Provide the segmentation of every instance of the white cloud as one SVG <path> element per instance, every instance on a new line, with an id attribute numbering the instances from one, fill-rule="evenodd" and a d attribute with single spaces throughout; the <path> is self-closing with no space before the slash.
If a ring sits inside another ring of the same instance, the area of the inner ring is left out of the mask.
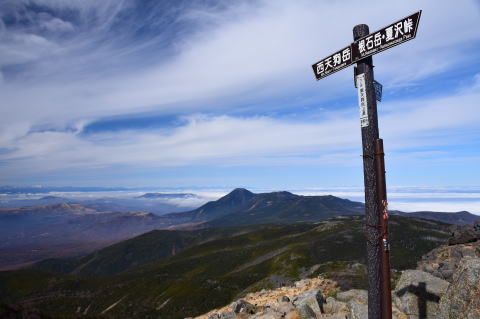
<path id="1" fill-rule="evenodd" d="M 451 212 L 468 211 L 473 214 L 480 215 L 480 201 L 450 201 L 452 202 L 438 201 L 417 202 L 409 201 L 390 201 L 389 205 L 390 209 L 398 210 L 407 212 L 424 211 Z"/>
<path id="2" fill-rule="evenodd" d="M 73 31 L 74 29 L 73 25 L 69 22 L 58 18 L 53 18 L 43 21 L 42 20 L 41 26 L 47 30 L 54 32 L 60 32 Z"/>
<path id="3" fill-rule="evenodd" d="M 446 187 L 412 187 L 398 186 L 394 187 L 387 185 L 387 191 L 390 210 L 398 210 L 406 212 L 425 211 L 450 212 L 468 211 L 475 214 L 480 215 L 480 195 L 478 187 L 472 188 Z M 294 193 L 302 195 L 331 195 L 356 201 L 364 202 L 364 191 L 363 187 L 352 187 L 348 188 L 342 187 L 333 188 L 294 190 Z"/>
<path id="4" fill-rule="evenodd" d="M 195 9 L 195 20 L 216 22 L 191 35 L 185 34 L 175 46 L 178 54 L 150 65 L 147 69 L 134 67 L 140 57 L 120 52 L 136 52 L 135 46 L 141 47 L 145 44 L 132 44 L 128 47 L 118 47 L 121 38 L 114 37 L 108 41 L 107 31 L 116 15 L 129 7 L 127 2 L 72 1 L 67 3 L 59 1 L 39 1 L 44 5 L 79 7 L 87 20 L 90 14 L 102 21 L 89 30 L 79 30 L 71 42 L 58 42 L 59 50 L 45 48 L 5 46 L 7 51 L 28 53 L 25 59 L 42 58 L 40 69 L 33 68 L 28 77 L 38 80 L 30 86 L 15 84 L 7 86 L 9 93 L 2 93 L 0 99 L 9 101 L 7 107 L 9 115 L 2 124 L 15 122 L 26 117 L 34 124 L 68 122 L 82 118 L 93 118 L 150 110 L 171 112 L 180 103 L 189 103 L 189 109 L 209 108 L 203 101 L 221 100 L 224 104 L 232 96 L 242 100 L 241 94 L 248 92 L 248 99 L 278 95 L 278 91 L 293 92 L 316 86 L 326 100 L 341 93 L 337 84 L 352 76 L 346 71 L 317 85 L 313 80 L 310 64 L 351 41 L 351 29 L 354 24 L 371 21 L 372 30 L 419 9 L 424 9 L 418 39 L 378 56 L 376 64 L 382 66 L 380 74 L 387 84 L 422 78 L 457 64 L 471 43 L 480 39 L 480 35 L 472 26 L 480 17 L 478 10 L 473 1 L 440 4 L 436 1 L 397 3 L 373 2 L 368 6 L 352 1 L 348 3 L 305 1 L 264 1 L 247 5 L 231 6 L 227 11 Z M 463 17 L 452 23 L 445 19 L 454 15 Z M 102 45 L 95 48 L 91 45 L 104 38 Z M 108 68 L 120 66 L 125 70 L 119 72 Z M 13 58 L 13 54 L 4 54 L 3 59 Z M 50 58 L 44 56 L 50 52 L 57 52 Z M 119 64 L 108 65 L 117 59 Z M 51 70 L 45 78 L 45 70 Z M 23 37 L 30 35 L 18 34 Z"/>
<path id="5" fill-rule="evenodd" d="M 111 165 L 140 165 L 150 167 L 164 167 L 211 164 L 222 165 L 271 165 L 310 164 L 326 166 L 333 165 L 358 165 L 360 161 L 355 161 L 360 151 L 359 143 L 360 139 L 357 110 L 353 110 L 348 114 L 340 110 L 342 117 L 332 112 L 331 117 L 318 122 L 281 120 L 267 117 L 243 117 L 199 115 L 188 117 L 185 124 L 170 130 L 147 129 L 143 130 L 100 133 L 85 136 L 81 134 L 82 122 L 78 126 L 78 130 L 26 132 L 26 125 L 16 133 L 25 135 L 21 138 L 7 137 L 3 139 L 4 147 L 16 151 L 0 154 L 0 160 L 8 161 L 9 171 L 20 172 L 59 170 L 68 168 L 103 167 Z M 457 130 L 463 131 L 476 128 L 480 118 L 477 108 L 480 92 L 467 91 L 451 96 L 430 100 L 423 98 L 402 102 L 401 107 L 396 103 L 386 106 L 387 114 L 381 118 L 381 134 L 388 142 L 386 146 L 396 160 L 431 161 L 433 156 L 436 160 L 457 161 L 465 158 L 460 155 L 452 159 L 450 154 L 440 151 L 410 152 L 403 156 L 402 151 L 425 145 L 441 147 L 458 143 L 459 139 L 464 143 L 469 141 L 455 134 Z M 440 130 L 449 131 L 450 138 L 436 132 Z M 451 112 L 451 105 L 455 105 L 455 112 Z M 469 138 L 475 141 L 475 135 Z"/>
<path id="6" fill-rule="evenodd" d="M 381 133 L 384 137 L 393 139 L 400 143 L 407 145 L 413 143 L 419 145 L 418 140 L 423 138 L 434 139 L 445 142 L 450 138 L 456 138 L 449 130 L 457 128 L 476 128 L 476 123 L 480 122 L 480 114 L 478 111 L 478 101 L 480 97 L 480 91 L 476 90 L 475 91 L 463 92 L 449 96 L 433 98 L 420 98 L 416 100 L 395 102 L 382 105 L 381 111 L 387 114 L 381 117 L 380 124 Z M 476 137 L 472 136 L 467 138 L 473 139 Z"/>
<path id="7" fill-rule="evenodd" d="M 231 5 L 225 10 L 195 7 L 177 19 L 200 26 L 196 32 L 182 35 L 167 57 L 161 54 L 146 67 L 142 63 L 146 51 L 154 51 L 164 38 L 160 35 L 138 43 L 130 43 L 125 36 L 110 34 L 116 16 L 131 8 L 131 1 L 72 1 L 36 0 L 35 2 L 55 8 L 79 10 L 82 26 L 51 16 L 38 20 L 50 31 L 69 31 L 70 39 L 37 34 L 30 29 L 11 30 L 2 25 L 0 36 L 4 41 L 0 50 L 0 66 L 29 62 L 28 72 L 18 74 L 16 81 L 5 74 L 0 93 L 3 114 L 0 118 L 0 148 L 16 151 L 0 154 L 4 171 L 10 175 L 73 168 L 144 164 L 155 166 L 188 165 L 203 163 L 273 163 L 305 162 L 350 163 L 349 156 L 357 152 L 359 136 L 357 110 L 340 114 L 333 112 L 331 117 L 319 122 L 285 121 L 267 117 L 243 117 L 223 116 L 191 117 L 187 124 L 168 133 L 154 130 L 126 131 L 85 137 L 78 133 L 86 123 L 104 117 L 144 112 L 206 112 L 219 107 L 231 107 L 231 99 L 237 104 L 247 101 L 251 104 L 281 95 L 319 91 L 318 103 L 329 107 L 328 101 L 343 96 L 346 84 L 352 89 L 351 71 L 344 71 L 317 84 L 309 65 L 350 42 L 353 24 L 369 22 L 372 31 L 419 9 L 424 9 L 417 39 L 375 57 L 376 73 L 388 87 L 406 85 L 452 68 L 471 55 L 473 45 L 479 46 L 480 34 L 473 26 L 480 20 L 480 13 L 474 1 L 440 4 L 436 1 L 388 3 L 379 0 L 370 3 L 317 1 L 261 1 Z M 475 90 L 433 99 L 420 99 L 382 105 L 381 135 L 391 140 L 389 149 L 402 150 L 425 143 L 450 144 L 456 137 L 436 138 L 442 130 L 474 127 L 480 119 L 477 109 L 480 92 Z M 68 127 L 77 126 L 75 131 L 34 131 L 38 127 Z M 153 16 L 147 16 L 145 23 L 153 23 Z"/>
<path id="8" fill-rule="evenodd" d="M 352 134 L 335 130 L 336 123 L 327 123 L 322 126 L 310 124 L 282 122 L 264 117 L 250 118 L 236 118 L 225 116 L 217 117 L 194 117 L 185 125 L 167 134 L 157 131 L 128 132 L 100 134 L 83 139 L 74 132 L 40 132 L 32 133 L 12 143 L 9 147 L 17 147 L 16 152 L 0 155 L 2 160 L 11 160 L 13 166 L 22 165 L 26 170 L 34 163 L 34 170 L 55 170 L 74 167 L 94 167 L 117 164 L 163 166 L 175 166 L 211 163 L 222 163 L 229 164 L 225 159 L 246 162 L 275 154 L 281 153 L 285 156 L 300 154 L 319 146 L 331 150 L 342 148 L 352 140 Z M 333 138 L 328 136 L 333 130 L 338 134 Z"/>
<path id="9" fill-rule="evenodd" d="M 14 64 L 25 63 L 33 61 L 50 55 L 59 48 L 54 42 L 50 41 L 44 37 L 38 35 L 26 33 L 21 33 L 17 34 L 0 36 L 1 41 L 8 42 L 0 48 L 0 66 L 6 66 Z"/>

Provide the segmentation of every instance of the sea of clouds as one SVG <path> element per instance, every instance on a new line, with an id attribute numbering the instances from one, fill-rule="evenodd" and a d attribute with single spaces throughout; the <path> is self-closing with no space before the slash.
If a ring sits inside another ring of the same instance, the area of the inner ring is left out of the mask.
<path id="1" fill-rule="evenodd" d="M 480 187 L 425 187 L 403 186 L 392 186 L 387 189 L 389 209 L 408 212 L 421 211 L 455 212 L 462 211 L 468 211 L 474 214 L 480 215 Z M 233 188 L 216 187 L 218 188 L 159 188 L 137 189 L 114 191 L 106 191 L 84 192 L 80 191 L 70 192 L 64 192 L 60 191 L 44 193 L 0 194 L 0 201 L 19 200 L 37 200 L 47 196 L 54 196 L 79 201 L 104 198 L 119 199 L 134 199 L 146 193 L 156 193 L 182 194 L 187 193 L 197 195 L 188 197 L 147 199 L 142 200 L 158 201 L 158 203 L 165 203 L 179 207 L 192 208 L 198 207 L 210 201 L 216 200 L 229 193 Z M 355 201 L 364 202 L 363 187 L 324 187 L 322 188 L 310 188 L 288 189 L 286 190 L 299 195 L 330 195 Z M 274 189 L 248 188 L 251 192 L 258 193 L 276 191 L 282 191 Z"/>

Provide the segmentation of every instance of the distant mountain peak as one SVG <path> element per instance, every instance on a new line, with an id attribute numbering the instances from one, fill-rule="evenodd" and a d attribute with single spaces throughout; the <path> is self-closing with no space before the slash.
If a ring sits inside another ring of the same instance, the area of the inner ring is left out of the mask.
<path id="1" fill-rule="evenodd" d="M 227 195 L 237 194 L 254 194 L 248 190 L 244 188 L 236 188 L 230 192 L 230 193 L 226 195 L 229 196 Z"/>
<path id="2" fill-rule="evenodd" d="M 50 196 L 45 196 L 39 199 L 42 200 L 63 200 L 63 198 L 61 197 L 49 195 Z"/>
<path id="3" fill-rule="evenodd" d="M 231 202 L 231 201 L 236 202 L 244 202 L 249 200 L 254 197 L 255 197 L 255 194 L 244 188 L 237 188 L 232 191 L 223 197 L 218 200 L 224 202 L 228 201 Z"/>
<path id="4" fill-rule="evenodd" d="M 243 188 L 237 188 L 232 191 L 218 200 L 219 203 L 223 203 L 240 204 L 246 202 L 250 200 L 256 196 L 257 195 Z"/>

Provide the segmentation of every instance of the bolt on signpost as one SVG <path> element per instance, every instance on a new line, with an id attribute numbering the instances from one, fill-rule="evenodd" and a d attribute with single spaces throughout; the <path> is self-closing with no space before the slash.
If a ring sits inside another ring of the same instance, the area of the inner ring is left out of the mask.
<path id="1" fill-rule="evenodd" d="M 368 278 L 369 287 L 368 294 L 368 319 L 392 319 L 390 277 L 390 245 L 388 239 L 388 217 L 384 160 L 383 141 L 379 136 L 376 100 L 381 101 L 382 86 L 374 78 L 372 55 L 415 38 L 421 13 L 420 10 L 371 34 L 367 25 L 361 24 L 354 27 L 353 32 L 354 42 L 348 46 L 332 54 L 312 65 L 317 81 L 355 63 L 354 74 L 355 86 L 358 90 L 358 100 L 360 112 L 360 122 L 362 137 L 365 196 Z"/>

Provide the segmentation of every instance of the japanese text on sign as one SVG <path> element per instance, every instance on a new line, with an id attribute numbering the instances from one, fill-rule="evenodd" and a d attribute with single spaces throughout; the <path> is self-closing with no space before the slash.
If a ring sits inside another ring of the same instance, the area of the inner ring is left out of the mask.
<path id="1" fill-rule="evenodd" d="M 367 103 L 367 95 L 366 91 L 365 74 L 361 74 L 356 76 L 356 82 L 358 90 L 359 109 L 360 113 L 360 119 L 361 127 L 367 127 L 369 124 L 368 112 Z"/>
<path id="2" fill-rule="evenodd" d="M 349 46 L 327 57 L 312 65 L 313 70 L 317 79 L 318 80 L 342 69 L 352 64 L 353 63 L 352 58 L 351 50 L 351 46 Z"/>
<path id="3" fill-rule="evenodd" d="M 384 28 L 368 35 L 356 41 L 352 45 L 352 50 L 353 60 L 356 61 L 390 48 L 394 46 L 415 38 L 421 11 L 419 11 Z"/>
<path id="4" fill-rule="evenodd" d="M 421 13 L 421 10 L 386 27 L 359 39 L 357 41 L 312 65 L 316 79 L 319 80 L 344 68 L 360 60 L 390 48 L 397 45 L 415 38 Z"/>

